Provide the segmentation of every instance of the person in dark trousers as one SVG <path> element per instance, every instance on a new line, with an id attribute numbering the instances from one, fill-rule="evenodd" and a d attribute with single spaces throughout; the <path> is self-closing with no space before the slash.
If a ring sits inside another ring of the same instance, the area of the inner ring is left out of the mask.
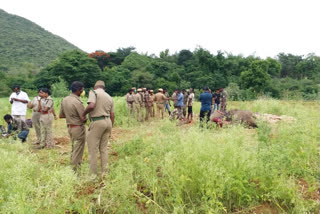
<path id="1" fill-rule="evenodd" d="M 211 110 L 212 102 L 212 95 L 209 91 L 209 89 L 208 87 L 204 87 L 204 93 L 201 94 L 199 99 L 201 103 L 200 116 L 200 122 L 202 122 L 206 117 L 206 121 L 207 123 L 210 119 Z"/>
<path id="2" fill-rule="evenodd" d="M 29 133 L 29 129 L 24 120 L 21 120 L 13 118 L 10 114 L 8 114 L 4 116 L 4 120 L 6 121 L 8 125 L 8 129 L 7 132 L 9 135 L 13 135 L 16 133 L 18 137 L 19 138 L 23 141 L 21 142 L 26 142 L 27 137 Z"/>
<path id="3" fill-rule="evenodd" d="M 215 93 L 213 95 L 214 105 L 212 113 L 216 112 L 215 111 L 215 109 L 219 110 L 220 104 L 220 91 L 218 88 Z"/>

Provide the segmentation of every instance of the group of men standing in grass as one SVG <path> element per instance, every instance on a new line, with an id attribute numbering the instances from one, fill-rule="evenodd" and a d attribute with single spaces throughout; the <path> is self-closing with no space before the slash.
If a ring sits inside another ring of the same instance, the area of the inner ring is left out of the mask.
<path id="1" fill-rule="evenodd" d="M 147 88 L 131 88 L 128 92 L 125 97 L 127 103 L 128 111 L 137 118 L 138 121 L 148 120 L 150 116 L 151 117 L 155 117 L 155 105 L 157 110 L 157 117 L 164 119 L 164 113 L 168 112 L 170 118 L 173 119 L 185 120 L 189 122 L 193 121 L 193 109 L 192 109 L 195 97 L 193 89 L 182 90 L 176 89 L 170 98 L 168 91 L 164 88 L 158 89 L 158 93 L 154 94 L 154 90 Z M 219 110 L 219 107 L 221 107 L 221 112 L 226 112 L 227 100 L 227 95 L 226 91 L 222 88 L 218 89 L 213 94 L 208 87 L 204 87 L 204 92 L 200 96 L 199 101 L 201 102 L 200 119 L 201 122 L 206 117 L 208 122 L 211 114 L 215 112 L 215 109 Z M 172 100 L 174 109 L 171 112 L 170 105 Z"/>
<path id="2" fill-rule="evenodd" d="M 185 118 L 191 121 L 193 116 L 192 109 L 194 97 L 193 89 L 183 90 L 178 89 L 174 91 L 173 95 L 170 97 L 167 90 L 164 88 L 159 88 L 157 93 L 155 95 L 153 90 L 148 88 L 131 88 L 128 92 L 125 97 L 127 103 L 128 111 L 137 118 L 138 121 L 148 120 L 150 117 L 154 117 L 156 116 L 163 119 L 166 111 L 172 119 L 177 118 L 181 120 Z M 173 101 L 174 105 L 174 110 L 171 112 L 170 105 L 171 107 L 170 101 Z M 156 105 L 157 114 L 155 114 L 155 107 Z M 188 108 L 188 117 L 187 114 L 187 106 Z"/>
<path id="3" fill-rule="evenodd" d="M 87 107 L 85 108 L 79 96 L 84 93 L 84 87 L 83 83 L 76 81 L 71 84 L 71 94 L 62 100 L 59 116 L 61 118 L 66 118 L 68 131 L 72 144 L 71 163 L 75 172 L 81 164 L 86 141 L 88 146 L 90 172 L 95 175 L 98 175 L 98 152 L 100 153 L 101 165 L 101 175 L 103 176 L 107 169 L 107 162 L 108 158 L 107 149 L 108 142 L 114 121 L 114 105 L 113 100 L 109 94 L 105 92 L 105 82 L 98 80 L 94 86 L 94 90 L 90 90 L 88 98 Z M 26 107 L 32 109 L 32 123 L 36 133 L 37 141 L 33 144 L 39 144 L 34 148 L 38 149 L 49 148 L 54 148 L 54 143 L 52 135 L 52 123 L 53 117 L 57 120 L 53 105 L 53 101 L 50 95 L 50 91 L 44 88 L 40 89 L 38 95 L 31 102 L 26 93 L 21 91 L 19 86 L 14 86 L 14 93 L 10 96 L 9 100 L 12 105 L 12 115 L 5 115 L 4 118 L 8 124 L 8 136 L 15 130 L 24 143 L 29 133 L 29 129 L 26 120 Z M 87 115 L 89 116 L 90 123 L 87 134 L 85 125 L 87 121 Z"/>

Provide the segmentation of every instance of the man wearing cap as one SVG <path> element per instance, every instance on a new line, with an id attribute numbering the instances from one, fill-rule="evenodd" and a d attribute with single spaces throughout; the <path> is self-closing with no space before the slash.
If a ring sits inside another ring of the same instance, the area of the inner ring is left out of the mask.
<path id="1" fill-rule="evenodd" d="M 145 120 L 147 121 L 149 119 L 151 107 L 150 98 L 150 90 L 151 89 L 147 88 L 144 93 L 144 102 L 146 111 Z"/>
<path id="2" fill-rule="evenodd" d="M 163 90 L 161 87 L 159 90 L 158 88 L 158 93 L 156 94 L 155 95 L 154 101 L 157 103 L 157 114 L 160 118 L 160 114 L 162 119 L 164 118 L 164 104 L 167 99 L 168 101 L 168 98 L 163 94 Z"/>
<path id="3" fill-rule="evenodd" d="M 201 103 L 200 116 L 200 121 L 201 123 L 206 116 L 206 121 L 207 123 L 210 119 L 211 110 L 212 102 L 212 95 L 209 91 L 209 89 L 208 87 L 204 87 L 204 93 L 201 94 L 199 99 Z"/>
<path id="4" fill-rule="evenodd" d="M 101 175 L 103 176 L 107 169 L 107 163 L 108 157 L 107 148 L 108 142 L 111 132 L 112 127 L 114 123 L 114 103 L 112 98 L 109 94 L 105 92 L 105 83 L 100 80 L 95 83 L 94 90 L 89 91 L 88 102 L 87 100 L 88 105 L 83 114 L 82 115 L 82 121 L 85 122 L 86 120 L 86 116 L 89 112 L 89 117 L 91 122 L 89 126 L 87 139 L 89 158 L 89 164 L 90 172 L 96 175 L 98 174 L 97 165 L 97 153 L 100 152 L 101 166 Z"/>
<path id="5" fill-rule="evenodd" d="M 130 89 L 126 95 L 125 99 L 126 99 L 128 110 L 131 115 L 133 112 L 133 106 L 134 98 L 133 89 Z"/>
<path id="6" fill-rule="evenodd" d="M 136 94 L 134 96 L 134 101 L 133 105 L 135 117 L 136 117 L 138 121 L 141 121 L 142 120 L 141 113 L 142 99 L 142 95 L 141 97 L 142 90 L 140 89 L 138 89 Z"/>
<path id="7" fill-rule="evenodd" d="M 60 113 L 59 114 L 59 118 L 66 118 L 67 128 L 68 126 L 68 131 L 71 141 L 72 145 L 71 158 L 71 166 L 72 164 L 75 172 L 81 164 L 85 145 L 86 137 L 86 133 L 85 122 L 81 118 L 85 109 L 84 108 L 83 103 L 79 98 L 83 91 L 84 91 L 84 87 L 83 83 L 78 81 L 74 81 L 71 85 L 71 89 L 72 93 L 68 96 L 63 99 L 61 103 Z"/>

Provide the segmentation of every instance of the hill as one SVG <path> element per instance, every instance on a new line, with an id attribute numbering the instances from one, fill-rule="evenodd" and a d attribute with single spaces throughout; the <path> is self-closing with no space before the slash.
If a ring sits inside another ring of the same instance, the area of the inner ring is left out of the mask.
<path id="1" fill-rule="evenodd" d="M 0 70 L 6 71 L 15 70 L 25 63 L 29 63 L 33 64 L 37 67 L 43 67 L 47 65 L 61 53 L 68 50 L 79 49 L 64 39 L 47 31 L 38 25 L 22 17 L 10 14 L 0 9 Z"/>

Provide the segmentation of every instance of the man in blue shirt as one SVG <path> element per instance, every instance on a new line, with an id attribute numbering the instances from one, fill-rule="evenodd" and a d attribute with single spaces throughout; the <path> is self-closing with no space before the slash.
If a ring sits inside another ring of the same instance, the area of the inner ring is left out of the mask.
<path id="1" fill-rule="evenodd" d="M 177 92 L 177 99 L 178 115 L 178 119 L 183 119 L 183 108 L 184 104 L 183 103 L 183 99 L 184 95 L 182 94 L 180 89 L 178 89 Z"/>
<path id="2" fill-rule="evenodd" d="M 200 121 L 201 123 L 206 116 L 206 122 L 208 122 L 210 118 L 212 103 L 212 95 L 209 91 L 209 88 L 207 87 L 204 88 L 204 93 L 201 94 L 199 99 L 201 103 L 200 116 Z"/>

